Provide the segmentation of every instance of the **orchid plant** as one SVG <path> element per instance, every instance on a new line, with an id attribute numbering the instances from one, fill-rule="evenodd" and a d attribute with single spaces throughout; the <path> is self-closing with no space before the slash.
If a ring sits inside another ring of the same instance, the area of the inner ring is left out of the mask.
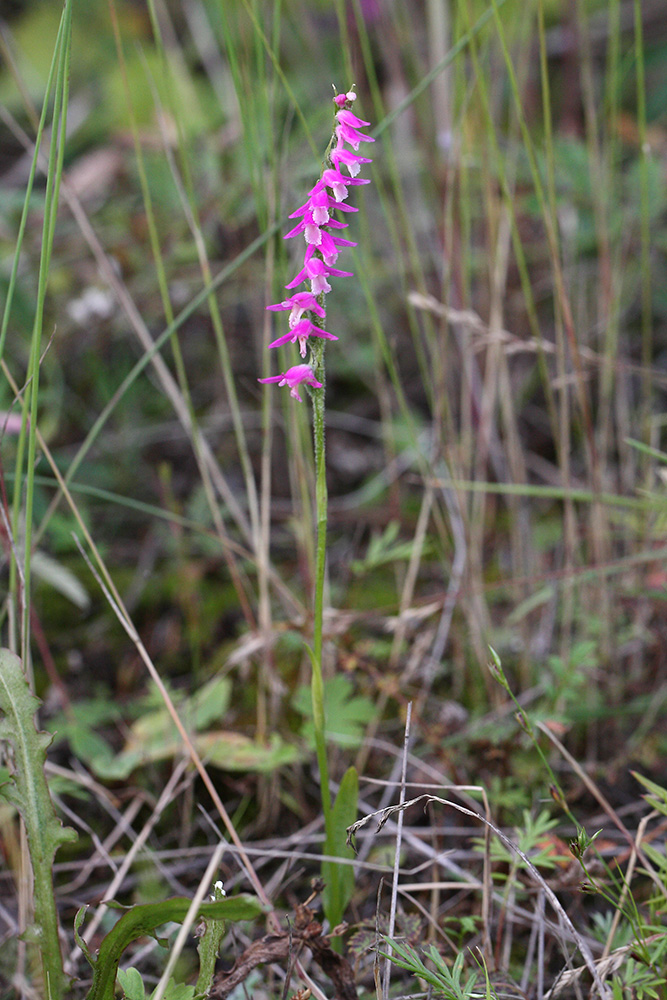
<path id="1" fill-rule="evenodd" d="M 272 348 L 291 343 L 297 345 L 303 361 L 278 374 L 258 380 L 289 387 L 291 396 L 301 402 L 300 388 L 304 387 L 312 398 L 314 446 L 316 473 L 316 508 L 317 530 L 313 636 L 311 685 L 316 749 L 325 826 L 325 855 L 336 858 L 346 856 L 345 827 L 355 820 L 358 782 L 355 769 L 350 768 L 344 777 L 335 802 L 331 799 L 326 748 L 324 694 L 322 667 L 323 605 L 327 526 L 327 498 L 325 448 L 325 343 L 339 338 L 318 324 L 326 319 L 325 298 L 332 290 L 331 277 L 353 277 L 352 273 L 335 267 L 341 250 L 357 244 L 336 234 L 348 224 L 335 217 L 334 212 L 353 213 L 359 210 L 347 203 L 350 187 L 371 183 L 359 176 L 361 165 L 372 161 L 359 153 L 360 144 L 374 142 L 373 138 L 360 130 L 371 124 L 354 115 L 351 109 L 356 100 L 356 92 L 334 95 L 335 112 L 333 133 L 325 155 L 323 171 L 304 204 L 290 215 L 297 223 L 283 238 L 290 239 L 303 235 L 306 247 L 302 267 L 285 288 L 290 291 L 308 282 L 310 290 L 298 290 L 281 302 L 267 306 L 270 311 L 289 311 L 287 332 L 276 338 L 268 347 Z M 327 886 L 323 898 L 325 912 L 333 929 L 339 923 L 352 890 L 352 869 L 325 862 L 323 869 Z"/>

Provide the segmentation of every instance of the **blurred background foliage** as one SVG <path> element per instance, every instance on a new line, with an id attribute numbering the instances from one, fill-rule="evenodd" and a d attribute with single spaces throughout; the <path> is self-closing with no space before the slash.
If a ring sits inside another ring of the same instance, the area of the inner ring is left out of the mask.
<path id="1" fill-rule="evenodd" d="M 331 87 L 357 86 L 360 113 L 376 130 L 371 186 L 356 189 L 346 266 L 356 274 L 332 293 L 326 327 L 341 336 L 328 352 L 328 465 L 331 500 L 327 642 L 334 772 L 339 778 L 351 756 L 374 777 L 385 777 L 409 701 L 415 704 L 418 758 L 450 780 L 486 785 L 501 819 L 516 822 L 544 795 L 545 776 L 531 743 L 518 734 L 513 705 L 487 671 L 488 643 L 500 652 L 510 684 L 535 721 L 549 725 L 623 805 L 638 794 L 627 775 L 630 764 L 666 780 L 665 523 L 667 340 L 667 16 L 663 1 L 525 0 L 404 3 L 387 0 L 169 0 L 79 0 L 74 11 L 65 184 L 50 269 L 40 390 L 40 428 L 61 472 L 73 469 L 72 493 L 153 660 L 158 664 L 249 836 L 305 824 L 317 802 L 305 684 L 313 562 L 309 411 L 256 381 L 294 361 L 289 354 L 264 350 L 271 335 L 265 305 L 279 300 L 293 271 L 294 250 L 279 237 L 319 173 L 331 126 Z M 76 759 L 118 795 L 163 784 L 181 751 L 139 660 L 72 539 L 75 521 L 65 504 L 53 505 L 53 477 L 42 455 L 37 471 L 36 681 L 61 764 Z M 59 3 L 4 3 L 0 23 L 0 295 L 8 289 L 34 134 L 60 16 Z M 4 357 L 17 383 L 23 385 L 34 316 L 45 180 L 37 176 L 18 272 Z M 146 352 L 138 326 L 157 339 L 185 311 L 160 353 L 230 490 L 212 504 L 198 452 L 153 363 L 131 374 Z M 177 804 L 160 834 L 161 848 L 211 836 L 191 799 Z M 2 437 L 3 489 L 11 495 L 16 442 Z M 0 410 L 16 409 L 13 389 L 2 378 Z M 81 448 L 105 407 L 109 411 L 80 464 Z M 570 775 L 570 792 L 590 807 L 582 781 Z M 429 80 L 427 75 L 460 43 L 458 55 Z M 1 624 L 6 642 L 12 613 L 5 608 Z M 102 827 L 111 821 L 89 802 Z"/>
<path id="2" fill-rule="evenodd" d="M 122 305 L 94 262 L 104 253 L 153 338 L 226 266 L 230 272 L 217 291 L 218 320 L 202 301 L 161 350 L 242 506 L 249 503 L 244 448 L 258 484 L 267 427 L 257 376 L 264 373 L 265 307 L 290 275 L 291 248 L 265 233 L 299 203 L 316 175 L 328 132 L 330 87 L 356 81 L 362 114 L 379 127 L 372 187 L 359 193 L 352 261 L 359 278 L 331 297 L 329 324 L 342 338 L 330 353 L 328 458 L 332 501 L 330 570 L 332 606 L 352 609 L 354 621 L 336 630 L 337 651 L 364 694 L 385 680 L 384 708 L 417 694 L 428 716 L 431 687 L 475 717 L 498 705 L 498 695 L 485 673 L 486 642 L 500 646 L 519 688 L 538 689 L 544 711 L 584 734 L 600 715 L 641 708 L 664 669 L 660 638 L 663 601 L 662 459 L 664 398 L 667 27 L 660 3 L 641 5 L 643 87 L 639 106 L 634 14 L 630 4 L 548 2 L 519 17 L 511 0 L 493 13 L 485 2 L 404 4 L 195 0 L 154 4 L 93 0 L 75 9 L 65 179 L 96 234 L 87 236 L 66 206 L 60 212 L 47 304 L 49 343 L 42 362 L 42 430 L 64 472 L 106 405 L 112 410 L 74 479 L 77 502 L 163 670 L 189 688 L 215 675 L 252 628 L 233 579 L 228 579 L 190 442 L 149 364 L 116 402 L 114 395 L 143 353 Z M 92 657 L 95 680 L 126 696 L 143 684 L 141 671 L 110 624 L 109 612 L 74 548 L 67 509 L 54 507 L 45 464 L 36 499 L 44 546 L 61 572 L 40 584 L 38 609 L 54 662 L 42 690 L 60 675 L 62 697 L 88 693 Z M 11 4 L 3 11 L 0 146 L 1 283 L 7 284 L 30 155 L 24 146 L 41 100 L 60 11 L 56 3 Z M 294 414 L 281 400 L 272 450 L 271 554 L 279 577 L 306 609 L 310 582 L 307 407 Z M 19 382 L 32 326 L 42 180 L 33 196 L 5 354 Z M 295 688 L 301 673 L 277 648 L 254 666 Z M 259 600 L 252 546 L 242 567 L 251 606 Z M 215 354 L 223 338 L 237 398 L 231 398 Z M 424 76 L 463 38 L 462 53 L 423 87 Z M 256 695 L 247 686 L 236 710 L 254 726 Z M 521 101 L 520 119 L 500 41 L 500 24 Z M 65 580 L 85 580 L 85 596 L 73 604 Z M 550 84 L 546 106 L 540 79 L 540 43 Z M 12 440 L 4 436 L 5 471 L 11 467 Z M 12 406 L 12 390 L 3 383 L 1 407 Z M 239 255 L 259 237 L 259 249 L 239 262 Z M 390 619 L 395 638 L 381 649 Z"/>

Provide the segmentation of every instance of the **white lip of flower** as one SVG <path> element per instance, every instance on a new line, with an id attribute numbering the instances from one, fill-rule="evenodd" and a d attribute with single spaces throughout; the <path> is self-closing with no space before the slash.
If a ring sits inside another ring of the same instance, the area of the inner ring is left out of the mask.
<path id="1" fill-rule="evenodd" d="M 213 884 L 214 893 L 210 897 L 211 901 L 216 902 L 216 892 L 221 892 L 222 896 L 226 896 L 226 893 L 224 889 L 223 883 L 220 879 Z"/>

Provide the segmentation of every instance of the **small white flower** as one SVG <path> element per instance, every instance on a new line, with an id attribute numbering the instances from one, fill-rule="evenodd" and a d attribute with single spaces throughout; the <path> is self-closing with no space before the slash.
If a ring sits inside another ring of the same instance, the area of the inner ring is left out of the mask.
<path id="1" fill-rule="evenodd" d="M 223 886 L 223 881 L 219 880 L 215 882 L 213 887 L 214 891 L 210 897 L 211 901 L 215 902 L 217 897 L 216 894 L 221 892 L 222 896 L 227 896 Z"/>

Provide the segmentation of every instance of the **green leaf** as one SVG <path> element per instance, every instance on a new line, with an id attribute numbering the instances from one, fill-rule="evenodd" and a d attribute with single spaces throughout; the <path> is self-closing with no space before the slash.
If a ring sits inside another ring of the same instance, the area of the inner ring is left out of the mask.
<path id="1" fill-rule="evenodd" d="M 119 969 L 117 975 L 118 980 L 127 1000 L 145 1000 L 145 991 L 142 977 L 137 969 L 131 967 L 124 971 Z"/>
<path id="2" fill-rule="evenodd" d="M 84 611 L 90 607 L 90 598 L 85 588 L 69 569 L 61 563 L 42 552 L 37 551 L 32 554 L 32 569 L 35 575 L 48 584 L 79 608 Z"/>
<path id="3" fill-rule="evenodd" d="M 376 705 L 364 695 L 354 695 L 352 682 L 346 677 L 339 674 L 324 682 L 325 734 L 327 739 L 339 745 L 351 748 L 359 746 L 363 739 L 367 725 L 376 715 Z M 314 727 L 312 721 L 312 702 L 310 689 L 304 686 L 299 688 L 293 700 L 293 707 L 308 720 L 302 725 L 302 734 L 313 746 L 314 742 Z"/>
<path id="4" fill-rule="evenodd" d="M 297 747 L 283 741 L 277 733 L 272 734 L 268 744 L 259 743 L 242 734 L 218 729 L 202 732 L 213 720 L 218 721 L 226 712 L 231 696 L 231 684 L 228 678 L 217 678 L 207 684 L 191 697 L 176 703 L 180 719 L 192 734 L 191 738 L 197 752 L 210 765 L 228 771 L 246 771 L 271 772 L 298 759 L 299 751 Z M 170 714 L 163 705 L 156 709 L 144 712 L 132 726 L 124 748 L 119 754 L 112 756 L 104 751 L 104 746 L 94 734 L 87 733 L 85 740 L 82 733 L 76 737 L 85 749 L 97 751 L 89 761 L 96 774 L 109 780 L 124 780 L 138 767 L 172 758 L 183 750 L 182 738 Z"/>
<path id="5" fill-rule="evenodd" d="M 354 859 L 354 850 L 347 845 L 347 828 L 357 819 L 358 789 L 358 777 L 355 767 L 350 767 L 345 773 L 333 806 L 331 828 L 325 841 L 325 853 L 335 858 Z M 323 894 L 323 909 L 332 929 L 341 923 L 346 908 L 354 891 L 354 870 L 352 865 L 340 865 L 335 862 L 324 861 L 322 865 L 322 875 L 326 884 Z"/>
<path id="6" fill-rule="evenodd" d="M 164 993 L 164 1000 L 192 1000 L 196 993 L 195 987 L 191 985 L 179 984 L 170 978 Z M 157 987 L 150 996 L 153 997 L 157 991 Z"/>
<path id="7" fill-rule="evenodd" d="M 95 958 L 92 954 L 88 945 L 84 938 L 80 935 L 79 930 L 83 922 L 88 907 L 84 905 L 77 911 L 74 922 L 74 936 L 76 943 L 83 953 L 90 965 L 94 965 Z"/>
<path id="8" fill-rule="evenodd" d="M 370 540 L 365 559 L 352 561 L 351 567 L 354 574 L 360 576 L 380 566 L 399 561 L 405 561 L 411 558 L 414 544 L 413 540 L 402 542 L 396 542 L 400 526 L 399 522 L 394 520 L 389 522 L 381 536 L 375 535 Z M 427 554 L 434 548 L 427 542 L 422 550 Z"/>
<path id="9" fill-rule="evenodd" d="M 66 979 L 63 971 L 52 875 L 54 856 L 61 845 L 76 839 L 75 831 L 63 827 L 54 810 L 44 772 L 46 753 L 52 739 L 50 734 L 37 731 L 33 720 L 41 702 L 31 693 L 18 657 L 7 649 L 0 651 L 0 739 L 9 742 L 13 750 L 13 768 L 10 781 L 3 786 L 3 796 L 17 808 L 25 825 L 34 879 L 34 909 L 39 949 L 45 975 L 50 979 L 53 998 L 62 995 Z"/>
<path id="10" fill-rule="evenodd" d="M 134 940 L 145 935 L 152 935 L 159 926 L 170 921 L 181 922 L 185 919 L 192 901 L 182 896 L 154 903 L 136 905 L 128 909 L 118 906 L 125 911 L 116 924 L 103 940 L 97 956 L 93 961 L 93 983 L 86 1000 L 114 1000 L 114 987 L 118 971 L 118 966 L 124 951 Z M 263 912 L 262 904 L 255 897 L 242 894 L 219 901 L 201 904 L 198 913 L 198 919 L 252 920 Z"/>
<path id="11" fill-rule="evenodd" d="M 218 722 L 226 714 L 231 700 L 232 688 L 232 681 L 227 677 L 217 677 L 203 686 L 191 699 L 191 703 L 194 714 L 194 726 L 199 732 L 214 722 Z"/>
<path id="12" fill-rule="evenodd" d="M 285 742 L 278 733 L 271 733 L 268 744 L 257 742 L 241 734 L 233 732 L 211 732 L 202 735 L 194 740 L 195 747 L 206 763 L 226 771 L 250 771 L 264 773 L 270 773 L 299 759 L 300 755 L 298 748 L 292 744 Z"/>
<path id="13" fill-rule="evenodd" d="M 636 772 L 632 772 L 636 780 L 640 782 L 652 794 L 644 796 L 648 804 L 662 814 L 667 816 L 667 790 L 661 786 Z"/>
<path id="14" fill-rule="evenodd" d="M 225 731 L 213 731 L 193 737 L 192 741 L 197 753 L 210 765 L 226 771 L 238 772 L 247 771 L 269 773 L 300 758 L 298 748 L 283 741 L 277 733 L 272 733 L 268 744 L 259 743 L 240 733 Z M 129 740 L 124 751 L 110 759 L 96 758 L 93 764 L 96 774 L 109 780 L 124 780 L 138 767 L 173 757 L 182 750 L 182 742 L 179 735 L 174 735 L 173 739 L 148 747 L 141 748 Z"/>

